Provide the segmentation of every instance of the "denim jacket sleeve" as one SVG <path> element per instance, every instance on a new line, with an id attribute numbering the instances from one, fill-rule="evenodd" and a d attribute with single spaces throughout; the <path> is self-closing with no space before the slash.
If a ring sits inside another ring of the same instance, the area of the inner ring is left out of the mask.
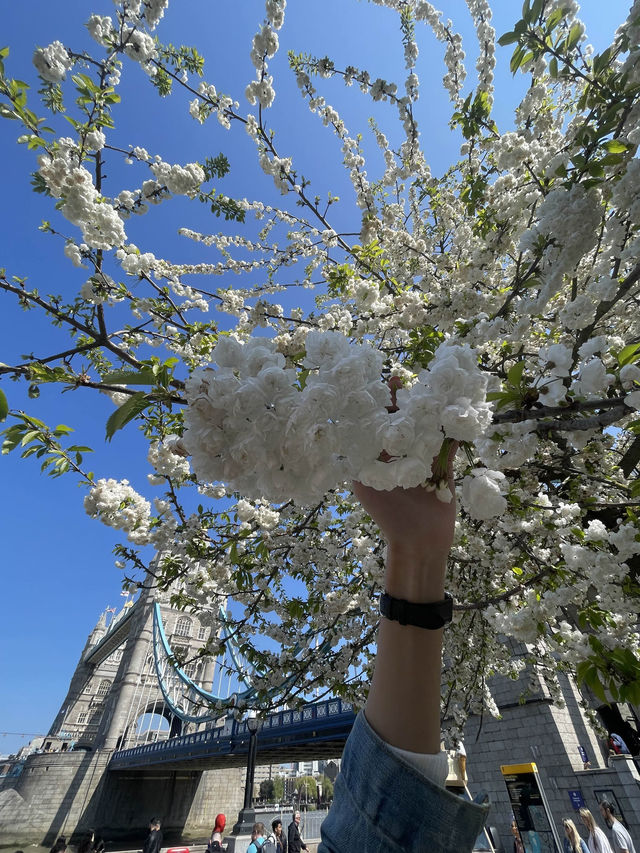
<path id="1" fill-rule="evenodd" d="M 345 747 L 340 773 L 336 780 L 333 805 L 321 828 L 322 841 L 317 853 L 382 853 L 388 851 L 399 853 L 466 853 L 472 850 L 476 838 L 485 822 L 489 806 L 466 801 L 429 780 L 393 752 L 373 730 L 360 711 Z"/>

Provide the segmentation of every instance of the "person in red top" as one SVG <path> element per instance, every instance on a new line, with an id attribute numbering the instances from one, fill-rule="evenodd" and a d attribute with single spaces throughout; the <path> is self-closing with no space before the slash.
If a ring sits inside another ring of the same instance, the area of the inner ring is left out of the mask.
<path id="1" fill-rule="evenodd" d="M 222 845 L 224 832 L 226 824 L 226 816 L 221 813 L 216 816 L 214 826 L 207 850 L 210 853 L 218 853 L 223 850 Z"/>

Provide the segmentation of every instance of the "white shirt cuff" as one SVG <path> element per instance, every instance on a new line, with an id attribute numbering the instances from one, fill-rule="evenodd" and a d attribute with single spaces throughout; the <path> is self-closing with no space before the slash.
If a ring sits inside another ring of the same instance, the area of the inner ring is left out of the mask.
<path id="1" fill-rule="evenodd" d="M 399 757 L 411 765 L 424 776 L 436 784 L 444 787 L 448 773 L 448 757 L 446 752 L 442 751 L 436 754 L 426 754 L 414 752 L 388 745 L 390 750 Z"/>

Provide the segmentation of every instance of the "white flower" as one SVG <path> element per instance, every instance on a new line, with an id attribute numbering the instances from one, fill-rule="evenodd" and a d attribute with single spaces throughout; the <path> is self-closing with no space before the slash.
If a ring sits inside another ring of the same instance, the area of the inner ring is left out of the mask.
<path id="1" fill-rule="evenodd" d="M 473 469 L 470 474 L 465 477 L 462 484 L 462 498 L 463 506 L 472 517 L 479 520 L 486 520 L 503 515 L 507 508 L 507 502 L 501 493 L 506 478 L 502 472 L 485 469 Z"/>
<path id="2" fill-rule="evenodd" d="M 103 523 L 116 529 L 124 530 L 127 534 L 130 541 L 139 545 L 147 544 L 150 540 L 150 504 L 131 487 L 127 480 L 117 481 L 113 479 L 100 479 L 90 490 L 84 500 L 85 511 L 92 517 L 98 517 Z"/>
<path id="3" fill-rule="evenodd" d="M 565 377 L 570 375 L 570 371 L 573 363 L 573 357 L 571 349 L 567 346 L 560 344 L 555 344 L 548 347 L 540 349 L 539 354 L 540 360 L 545 364 L 548 371 L 555 377 Z"/>
<path id="4" fill-rule="evenodd" d="M 635 409 L 640 411 L 640 390 L 629 393 L 625 397 L 625 404 L 631 408 Z"/>
<path id="5" fill-rule="evenodd" d="M 170 192 L 179 195 L 185 195 L 189 197 L 194 197 L 205 178 L 205 174 L 201 166 L 196 163 L 189 163 L 184 166 L 167 164 L 161 161 L 152 165 L 151 169 L 160 184 L 165 185 Z"/>
<path id="6" fill-rule="evenodd" d="M 105 135 L 102 131 L 95 129 L 86 134 L 85 139 L 85 148 L 89 151 L 96 151 L 100 150 L 104 147 L 106 140 Z"/>
<path id="7" fill-rule="evenodd" d="M 614 380 L 614 376 L 607 373 L 606 368 L 601 359 L 597 358 L 593 358 L 580 366 L 579 380 L 575 381 L 572 387 L 576 394 L 580 396 L 588 396 L 602 394 L 611 385 Z"/>
<path id="8" fill-rule="evenodd" d="M 620 380 L 624 388 L 627 389 L 632 388 L 634 384 L 640 382 L 640 367 L 636 364 L 625 364 L 620 370 Z"/>
<path id="9" fill-rule="evenodd" d="M 398 411 L 389 414 L 390 391 L 381 378 L 383 356 L 369 344 L 351 344 L 342 333 L 311 330 L 304 339 L 306 353 L 301 363 L 309 371 L 301 388 L 296 371 L 288 367 L 275 342 L 267 338 L 250 338 L 245 344 L 230 335 L 221 335 L 213 354 L 218 369 L 197 370 L 187 382 L 184 446 L 193 456 L 193 466 L 201 479 L 224 482 L 249 498 L 294 499 L 298 504 L 319 499 L 327 491 L 355 478 L 377 488 L 412 487 L 429 479 L 432 460 L 441 447 L 443 435 L 471 441 L 481 436 L 491 421 L 491 410 L 484 400 L 487 380 L 478 369 L 477 357 L 468 347 L 450 344 L 439 347 L 430 365 L 410 388 L 398 390 Z M 387 463 L 379 460 L 383 451 L 393 459 Z M 441 498 L 450 499 L 450 493 L 443 488 Z"/>
<path id="10" fill-rule="evenodd" d="M 64 79 L 67 71 L 71 69 L 73 65 L 73 61 L 69 53 L 62 43 L 58 41 L 55 41 L 45 48 L 38 48 L 35 52 L 33 58 L 33 62 L 40 76 L 48 82 L 57 83 Z"/>

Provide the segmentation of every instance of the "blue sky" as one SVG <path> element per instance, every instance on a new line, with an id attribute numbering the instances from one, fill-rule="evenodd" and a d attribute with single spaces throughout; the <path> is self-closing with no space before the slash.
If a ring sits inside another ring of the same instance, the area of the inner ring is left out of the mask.
<path id="1" fill-rule="evenodd" d="M 83 492 L 71 475 L 56 480 L 40 475 L 37 463 L 12 455 L 0 458 L 0 508 L 3 573 L 0 612 L 0 685 L 4 699 L 0 711 L 0 754 L 12 753 L 33 736 L 49 730 L 89 631 L 105 606 L 120 606 L 120 576 L 111 553 L 119 535 L 84 515 Z M 387 10 L 354 0 L 290 0 L 278 59 L 274 64 L 277 98 L 269 117 L 282 153 L 299 152 L 297 163 L 323 198 L 328 190 L 348 197 L 337 141 L 304 108 L 286 64 L 286 49 L 331 56 L 339 68 L 351 63 L 402 85 L 403 57 L 394 15 Z M 187 162 L 224 152 L 231 162 L 231 174 L 217 187 L 231 196 L 259 198 L 277 203 L 272 184 L 255 166 L 251 144 L 241 129 L 225 133 L 214 120 L 202 128 L 189 117 L 183 94 L 161 101 L 138 69 L 124 66 L 123 105 L 117 110 L 114 143 L 141 145 L 170 162 Z M 87 275 L 64 259 L 60 243 L 36 230 L 42 219 L 55 219 L 50 202 L 32 193 L 29 182 L 35 155 L 14 142 L 19 132 L 15 123 L 0 121 L 0 184 L 4 193 L 0 214 L 0 264 L 11 275 L 25 276 L 44 293 L 76 294 Z M 207 59 L 205 79 L 239 100 L 254 72 L 248 57 L 252 35 L 262 17 L 263 4 L 254 0 L 215 4 L 207 0 L 174 0 L 158 31 L 161 40 L 196 45 Z M 43 385 L 39 400 L 28 400 L 23 386 L 2 381 L 12 408 L 22 408 L 52 425 L 64 423 L 75 428 L 77 441 L 95 448 L 85 464 L 99 476 L 128 479 L 148 496 L 145 444 L 132 426 L 106 444 L 103 426 L 114 407 L 105 397 L 83 389 L 63 395 Z M 108 0 L 65 0 L 64 4 L 33 0 L 28 3 L 4 3 L 0 9 L 0 44 L 12 47 L 7 73 L 39 87 L 31 62 L 33 48 L 58 39 L 76 50 L 95 48 L 82 25 L 91 11 L 111 15 L 114 7 Z M 419 36 L 422 95 L 417 113 L 427 160 L 438 173 L 456 158 L 459 141 L 447 128 L 448 104 L 439 84 L 442 73 L 442 48 L 423 31 Z M 225 228 L 223 221 L 203 217 L 204 209 L 178 199 L 127 225 L 129 236 L 144 250 L 176 259 L 209 261 L 203 250 L 175 235 L 180 224 L 213 231 Z M 11 364 L 27 353 L 43 356 L 66 348 L 69 338 L 35 311 L 23 312 L 5 295 L 0 297 L 0 361 Z M 355 88 L 321 80 L 318 87 L 341 109 L 351 132 L 366 131 L 369 114 L 393 128 L 393 113 L 387 105 L 375 105 Z M 616 0 L 603 4 L 590 0 L 582 9 L 591 41 L 602 50 L 625 15 L 630 3 Z M 502 129 L 509 127 L 512 111 L 526 79 L 512 80 L 507 68 L 512 48 L 499 49 L 497 120 Z M 440 6 L 466 36 L 468 89 L 473 86 L 474 47 L 464 0 L 443 0 Z M 521 4 L 500 1 L 494 22 L 498 35 L 510 28 Z M 118 189 L 139 186 L 141 175 L 118 163 L 110 168 Z M 69 133 L 59 121 L 60 135 Z"/>

